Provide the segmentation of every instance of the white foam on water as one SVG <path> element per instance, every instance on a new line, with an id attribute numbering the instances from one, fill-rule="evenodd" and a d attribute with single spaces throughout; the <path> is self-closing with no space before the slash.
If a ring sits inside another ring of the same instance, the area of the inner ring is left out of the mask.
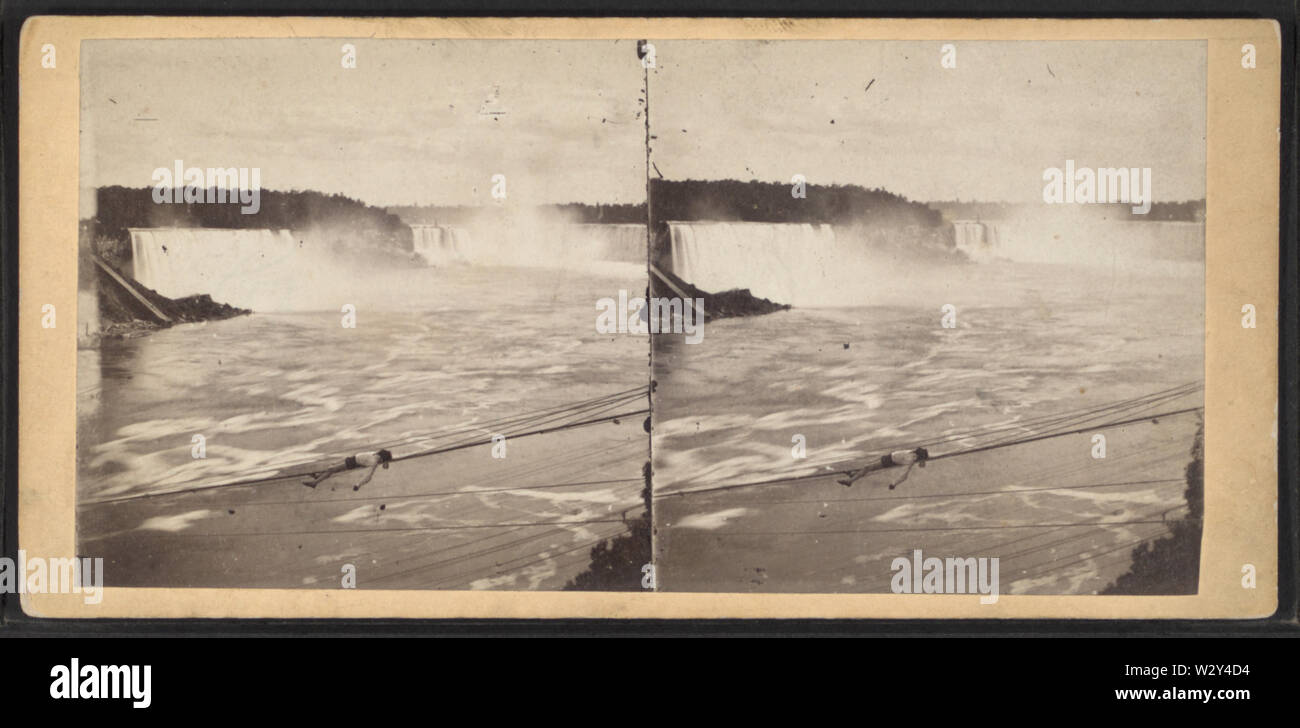
<path id="1" fill-rule="evenodd" d="M 691 514 L 678 521 L 674 526 L 676 528 L 706 530 L 716 530 L 723 527 L 731 520 L 740 518 L 751 513 L 753 509 L 743 508 L 732 508 L 705 514 Z"/>
<path id="2" fill-rule="evenodd" d="M 136 530 L 151 530 L 173 532 L 180 532 L 190 527 L 196 521 L 209 517 L 215 513 L 214 511 L 203 509 L 170 516 L 161 516 L 151 517 L 138 526 Z"/>

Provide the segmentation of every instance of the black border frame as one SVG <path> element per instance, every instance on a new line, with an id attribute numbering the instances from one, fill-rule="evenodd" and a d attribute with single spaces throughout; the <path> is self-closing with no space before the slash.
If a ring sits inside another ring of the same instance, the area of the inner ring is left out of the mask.
<path id="1" fill-rule="evenodd" d="M 961 637 L 1018 636 L 1120 636 L 1255 637 L 1300 635 L 1300 602 L 1296 601 L 1300 551 L 1297 540 L 1300 390 L 1297 290 L 1296 47 L 1297 5 L 1280 0 L 1073 0 L 993 0 L 977 4 L 962 0 L 876 1 L 822 0 L 796 6 L 776 0 L 626 0 L 617 4 L 604 0 L 446 0 L 438 3 L 409 0 L 268 0 L 123 0 L 21 0 L 5 4 L 0 22 L 3 51 L 3 136 L 0 229 L 0 292 L 3 400 L 0 507 L 5 515 L 0 525 L 1 554 L 14 557 L 17 550 L 17 351 L 18 73 L 18 40 L 24 20 L 34 15 L 373 16 L 743 17 L 1090 18 L 1261 18 L 1277 20 L 1282 34 L 1281 107 L 1278 465 L 1279 585 L 1277 611 L 1269 618 L 1248 620 L 1145 620 L 995 619 L 945 620 L 831 619 L 822 620 L 611 619 L 43 619 L 25 615 L 13 595 L 0 594 L 0 636 L 168 637 L 441 636 L 900 636 Z"/>

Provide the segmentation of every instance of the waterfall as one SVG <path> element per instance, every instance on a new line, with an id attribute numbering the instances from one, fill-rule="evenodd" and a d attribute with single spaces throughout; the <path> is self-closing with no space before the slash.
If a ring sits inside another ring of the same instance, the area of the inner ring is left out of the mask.
<path id="1" fill-rule="evenodd" d="M 500 221 L 483 221 L 462 227 L 441 225 L 411 225 L 413 233 L 413 250 L 432 266 L 460 263 L 478 265 L 574 269 L 601 272 L 619 269 L 625 272 L 628 265 L 637 265 L 643 273 L 646 256 L 646 227 L 641 224 L 566 224 L 544 223 L 528 224 L 508 218 Z"/>
<path id="2" fill-rule="evenodd" d="M 1160 221 L 1099 220 L 1062 215 L 1050 218 L 1007 221 L 982 221 L 956 220 L 952 222 L 955 246 L 976 262 L 999 260 L 1015 262 L 1052 263 L 1108 266 L 1156 261 L 1196 262 L 1204 260 L 1204 224 L 1197 222 Z"/>
<path id="3" fill-rule="evenodd" d="M 837 239 L 834 229 L 827 224 L 725 222 L 668 222 L 671 238 L 672 273 L 706 292 L 717 293 L 733 289 L 748 289 L 755 296 L 793 305 L 814 305 L 823 302 L 827 279 L 836 276 L 836 265 L 848 260 L 849 253 Z"/>
<path id="4" fill-rule="evenodd" d="M 982 222 L 966 220 L 953 221 L 955 247 L 966 254 L 974 260 L 982 261 L 992 257 L 992 245 L 988 233 L 992 230 L 996 234 L 997 228 L 988 226 Z"/>
<path id="5" fill-rule="evenodd" d="M 181 228 L 134 228 L 129 230 L 132 242 L 133 277 L 143 285 L 171 298 L 208 293 L 214 300 L 242 307 L 254 307 L 277 304 L 286 288 L 291 288 L 293 281 L 311 275 L 304 265 L 306 254 L 289 230 Z"/>
<path id="6" fill-rule="evenodd" d="M 466 262 L 472 246 L 469 231 L 460 227 L 437 225 L 411 225 L 413 236 L 413 250 L 432 266 L 440 266 L 458 262 Z"/>

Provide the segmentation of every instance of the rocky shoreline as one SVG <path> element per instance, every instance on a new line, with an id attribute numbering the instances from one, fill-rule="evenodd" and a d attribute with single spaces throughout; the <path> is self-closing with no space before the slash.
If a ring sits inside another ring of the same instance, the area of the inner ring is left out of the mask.
<path id="1" fill-rule="evenodd" d="M 712 321 L 729 318 L 763 315 L 775 312 L 790 310 L 792 305 L 777 303 L 765 298 L 760 298 L 752 294 L 749 289 L 732 289 L 715 293 L 705 291 L 673 274 L 652 266 L 651 271 L 653 277 L 657 277 L 672 293 L 691 299 L 703 299 L 704 319 L 706 323 Z"/>
<path id="2" fill-rule="evenodd" d="M 95 277 L 99 319 L 97 336 L 102 339 L 118 339 L 138 337 L 177 324 L 226 319 L 251 314 L 250 310 L 215 301 L 207 293 L 174 299 L 169 298 L 124 276 L 116 277 L 101 268 L 95 268 Z"/>

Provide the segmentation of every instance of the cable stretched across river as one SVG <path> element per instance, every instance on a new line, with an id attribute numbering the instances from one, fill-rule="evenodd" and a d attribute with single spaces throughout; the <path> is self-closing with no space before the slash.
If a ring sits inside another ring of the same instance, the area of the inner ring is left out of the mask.
<path id="1" fill-rule="evenodd" d="M 509 440 L 555 433 L 650 414 L 649 407 L 613 412 L 648 395 L 648 387 L 641 387 L 569 405 L 530 413 L 532 417 L 518 415 L 498 421 L 464 427 L 439 437 L 424 436 L 408 438 L 401 442 L 416 442 L 462 436 L 450 443 L 389 457 L 386 462 L 395 463 L 493 444 L 495 435 L 466 437 L 470 432 L 489 432 L 504 423 L 524 424 L 517 429 L 499 434 Z M 301 471 L 292 470 L 303 463 L 280 466 L 274 474 L 230 481 L 178 487 L 174 489 L 83 500 L 85 505 L 132 501 L 171 495 L 191 494 L 233 487 L 274 484 L 297 484 L 297 479 L 319 473 L 320 469 Z M 383 445 L 396 446 L 392 441 Z"/>
<path id="2" fill-rule="evenodd" d="M 1204 406 L 1194 406 L 1152 413 L 1136 414 L 1198 392 L 1203 387 L 1198 381 L 1141 397 L 1091 408 L 1014 423 L 993 425 L 985 429 L 956 434 L 927 442 L 906 452 L 915 452 L 920 461 L 930 462 L 1017 446 L 1086 432 L 1202 412 Z M 846 469 L 842 467 L 799 475 L 738 483 L 702 487 L 655 494 L 656 499 L 671 498 L 777 485 L 844 475 L 850 476 L 848 483 L 870 472 L 876 472 L 895 466 L 907 466 L 916 462 L 897 461 L 892 451 L 897 445 L 881 447 L 888 454 L 874 458 L 863 458 L 866 465 Z M 991 442 L 936 454 L 929 453 L 928 448 L 936 444 L 983 438 L 995 433 L 1001 434 L 1013 429 L 1031 430 L 1022 436 L 997 439 Z M 1095 422 L 1105 415 L 1122 418 Z M 1031 432 L 1037 426 L 1047 431 Z"/>

